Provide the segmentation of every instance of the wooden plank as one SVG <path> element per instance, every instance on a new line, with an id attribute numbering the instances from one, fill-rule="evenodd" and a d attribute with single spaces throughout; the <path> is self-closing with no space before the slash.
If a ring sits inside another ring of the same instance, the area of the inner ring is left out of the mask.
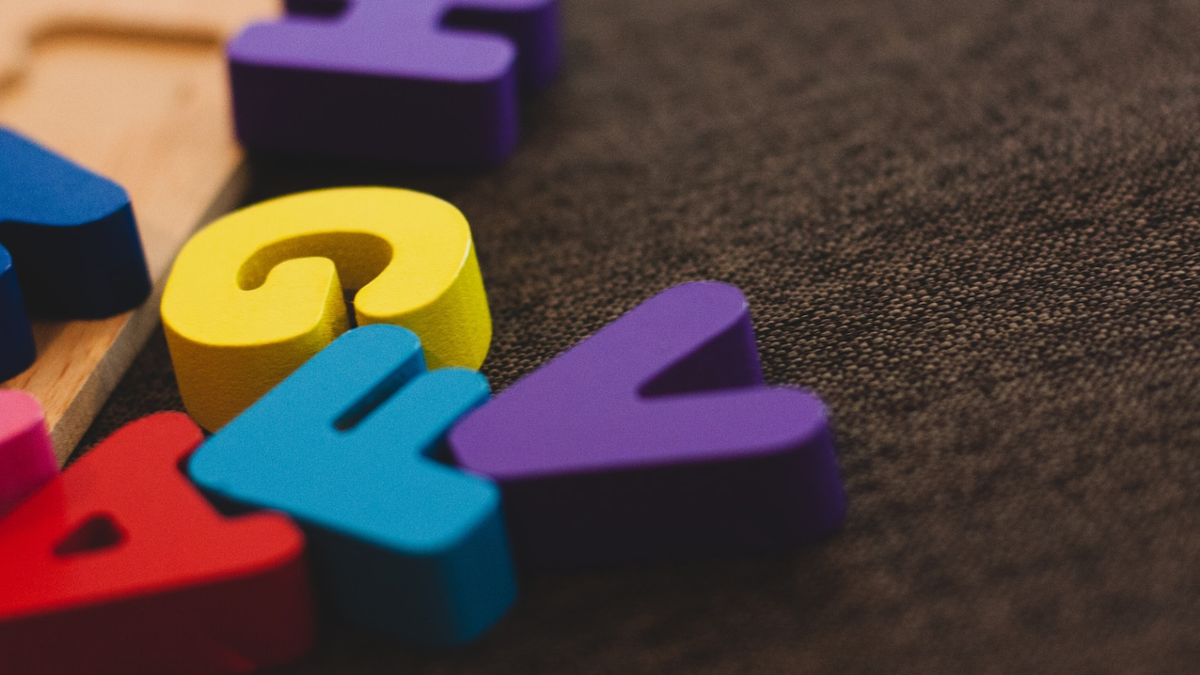
<path id="1" fill-rule="evenodd" d="M 0 386 L 27 390 L 43 404 L 60 464 L 64 462 L 156 324 L 162 287 L 174 256 L 196 227 L 235 205 L 245 184 L 241 151 L 233 139 L 223 43 L 248 22 L 278 14 L 277 0 L 39 0 L 0 3 L 0 123 L 119 183 L 130 193 L 156 289 L 151 299 L 136 311 L 101 321 L 41 322 L 34 326 L 40 357 L 31 369 Z"/>

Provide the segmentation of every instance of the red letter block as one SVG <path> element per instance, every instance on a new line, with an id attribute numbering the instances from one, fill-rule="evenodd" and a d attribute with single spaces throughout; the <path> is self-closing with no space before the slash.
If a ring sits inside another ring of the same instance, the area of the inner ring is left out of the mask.
<path id="1" fill-rule="evenodd" d="M 200 429 L 183 414 L 167 412 L 128 424 L 0 521 L 0 669 L 3 673 L 122 674 L 196 674 L 241 673 L 293 660 L 309 649 L 313 638 L 313 613 L 305 563 L 303 534 L 281 514 L 257 513 L 230 519 L 220 514 L 187 480 L 180 465 L 203 439 Z"/>

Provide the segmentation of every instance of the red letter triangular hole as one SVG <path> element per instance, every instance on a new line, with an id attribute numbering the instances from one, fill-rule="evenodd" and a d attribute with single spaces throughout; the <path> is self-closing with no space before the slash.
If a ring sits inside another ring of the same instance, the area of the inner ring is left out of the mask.
<path id="1" fill-rule="evenodd" d="M 203 440 L 201 432 L 185 415 L 167 412 L 126 425 L 0 521 L 0 673 L 115 674 L 161 673 L 207 675 L 244 672 L 293 660 L 308 650 L 313 638 L 313 613 L 304 558 L 304 538 L 297 526 L 278 514 L 258 513 L 230 519 L 220 514 L 187 480 L 179 465 Z"/>

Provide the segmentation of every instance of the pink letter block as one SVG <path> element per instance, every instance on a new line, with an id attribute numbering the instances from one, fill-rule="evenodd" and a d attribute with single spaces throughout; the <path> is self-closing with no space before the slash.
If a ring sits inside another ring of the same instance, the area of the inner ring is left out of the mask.
<path id="1" fill-rule="evenodd" d="M 25 392 L 12 390 L 0 390 L 0 518 L 57 474 L 57 464 L 44 422 L 44 414 L 38 402 Z"/>

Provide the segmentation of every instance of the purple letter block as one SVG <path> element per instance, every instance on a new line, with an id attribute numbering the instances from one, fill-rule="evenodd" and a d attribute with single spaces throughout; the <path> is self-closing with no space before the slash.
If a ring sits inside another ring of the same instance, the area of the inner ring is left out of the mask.
<path id="1" fill-rule="evenodd" d="M 556 0 L 287 0 L 288 16 L 277 22 L 250 26 L 228 46 L 237 134 L 244 144 L 251 148 L 456 167 L 482 167 L 500 164 L 515 148 L 518 125 L 518 85 L 534 88 L 546 85 L 558 67 L 559 51 Z"/>
<path id="2" fill-rule="evenodd" d="M 821 400 L 801 389 L 764 386 L 747 300 L 736 287 L 714 282 L 681 284 L 654 297 L 514 385 L 462 420 L 449 436 L 450 449 L 459 465 L 492 478 L 500 485 L 507 519 L 519 562 L 534 568 L 569 568 L 772 550 L 808 542 L 832 532 L 843 519 L 846 507 L 831 430 Z"/>

